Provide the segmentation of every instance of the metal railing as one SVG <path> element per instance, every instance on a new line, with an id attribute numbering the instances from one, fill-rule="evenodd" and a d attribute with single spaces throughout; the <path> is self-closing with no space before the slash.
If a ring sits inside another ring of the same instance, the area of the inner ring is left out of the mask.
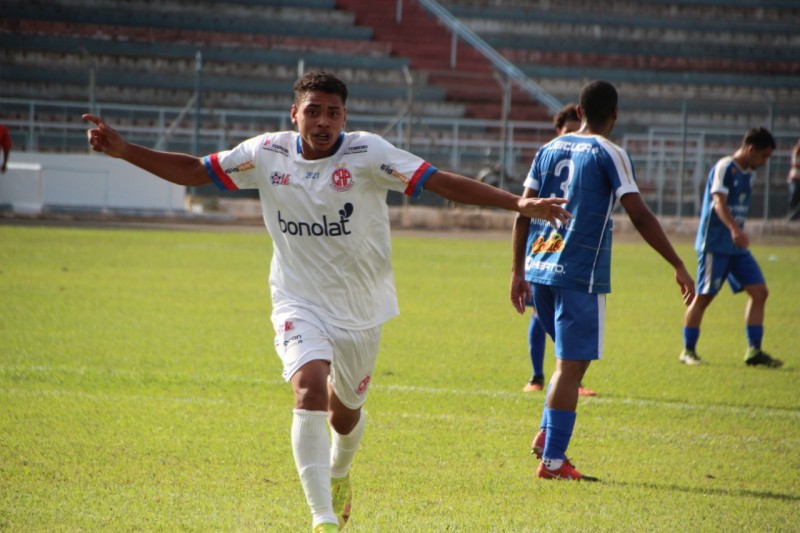
<path id="1" fill-rule="evenodd" d="M 457 38 L 461 39 L 468 43 L 490 61 L 498 71 L 506 76 L 526 91 L 554 114 L 562 108 L 563 104 L 526 75 L 517 67 L 488 44 L 470 28 L 455 17 L 446 9 L 434 0 L 416 0 L 442 22 L 452 32 L 451 59 L 451 67 L 455 68 L 456 62 Z"/>
<path id="2" fill-rule="evenodd" d="M 398 120 L 390 115 L 348 114 L 348 129 L 381 132 L 389 142 L 408 149 L 438 167 L 475 177 L 482 169 L 499 163 L 500 154 L 504 153 L 508 180 L 505 187 L 517 193 L 538 148 L 553 137 L 552 125 L 548 122 L 532 122 L 433 117 L 415 114 L 412 121 Z M 744 131 L 727 129 L 650 127 L 646 132 L 612 134 L 612 140 L 627 150 L 635 165 L 639 185 L 645 199 L 658 215 L 697 216 L 707 173 L 716 160 L 732 153 L 740 144 Z M 293 129 L 288 112 L 226 109 L 202 110 L 199 129 L 190 117 L 176 121 L 183 108 L 95 103 L 95 112 L 103 116 L 131 142 L 153 147 L 162 138 L 164 150 L 203 154 L 229 149 L 244 140 L 263 132 Z M 0 119 L 10 128 L 14 142 L 13 160 L 24 161 L 20 152 L 30 151 L 87 153 L 86 124 L 79 117 L 88 110 L 85 102 L 53 101 L 0 98 Z M 788 192 L 785 177 L 789 169 L 789 150 L 800 137 L 799 131 L 772 131 L 779 146 L 767 165 L 757 172 L 751 216 L 775 218 L 785 216 Z"/>

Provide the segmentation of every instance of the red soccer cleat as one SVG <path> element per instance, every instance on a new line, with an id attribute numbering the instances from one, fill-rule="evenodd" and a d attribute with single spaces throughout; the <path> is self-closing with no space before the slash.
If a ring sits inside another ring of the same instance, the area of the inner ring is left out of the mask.
<path id="1" fill-rule="evenodd" d="M 543 463 L 540 463 L 537 470 L 537 477 L 543 479 L 569 480 L 584 481 L 599 481 L 598 478 L 584 475 L 574 468 L 574 467 L 568 460 L 564 460 L 560 468 L 556 470 L 550 470 L 545 467 Z"/>

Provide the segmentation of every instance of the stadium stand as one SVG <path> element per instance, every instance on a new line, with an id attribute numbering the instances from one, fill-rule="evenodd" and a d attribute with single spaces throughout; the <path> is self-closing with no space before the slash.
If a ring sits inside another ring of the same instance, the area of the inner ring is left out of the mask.
<path id="1" fill-rule="evenodd" d="M 164 105 L 182 105 L 190 98 L 194 85 L 195 51 L 202 52 L 204 74 L 203 85 L 208 106 L 240 107 L 243 99 L 231 93 L 248 94 L 249 107 L 285 110 L 300 60 L 309 68 L 332 68 L 353 85 L 353 110 L 365 112 L 386 111 L 405 98 L 406 90 L 401 71 L 407 60 L 386 55 L 385 48 L 371 44 L 371 29 L 352 25 L 352 17 L 341 17 L 338 10 L 318 9 L 323 25 L 297 19 L 313 19 L 312 15 L 299 11 L 290 17 L 287 9 L 273 10 L 276 17 L 270 24 L 249 19 L 244 11 L 221 27 L 211 9 L 194 9 L 204 14 L 189 16 L 182 11 L 190 6 L 176 2 L 161 3 L 163 12 L 140 11 L 128 3 L 88 12 L 75 2 L 46 7 L 35 3 L 11 3 L 5 10 L 2 26 L 5 31 L 0 38 L 6 52 L 2 67 L 5 96 L 71 97 L 70 86 L 85 86 L 88 59 L 93 61 L 97 70 L 96 82 L 102 98 L 115 95 L 117 100 L 138 103 L 136 89 L 151 88 Z M 435 115 L 453 116 L 462 114 L 460 107 L 443 104 L 443 91 L 421 85 L 415 94 L 423 111 Z M 310 40 L 300 36 L 311 34 L 316 36 Z M 429 101 L 443 105 L 427 105 Z"/>
<path id="2" fill-rule="evenodd" d="M 741 122 L 764 116 L 764 110 L 771 104 L 785 105 L 796 112 L 800 96 L 800 41 L 797 36 L 800 14 L 794 2 L 741 0 L 730 2 L 711 0 L 672 2 L 660 0 L 615 0 L 604 3 L 602 12 L 597 11 L 596 4 L 587 0 L 567 0 L 560 2 L 524 2 L 516 0 L 454 0 L 443 3 L 461 20 L 546 89 L 562 100 L 574 100 L 582 84 L 591 79 L 606 79 L 619 86 L 626 115 L 637 118 L 624 125 L 646 127 L 656 122 L 674 127 L 682 121 L 682 105 L 685 100 L 707 101 L 713 112 L 691 114 L 695 124 L 708 124 L 712 119 L 717 127 L 737 127 Z M 798 116 L 795 112 L 778 115 L 775 122 L 782 127 L 798 127 Z"/>
<path id="3" fill-rule="evenodd" d="M 504 90 L 491 62 L 452 34 L 418 0 L 388 1 L 377 8 L 375 0 L 166 0 L 156 3 L 143 0 L 5 0 L 0 25 L 0 120 L 9 123 L 20 150 L 86 150 L 80 114 L 89 100 L 136 141 L 154 145 L 153 131 L 175 131 L 169 149 L 189 151 L 192 123 L 188 109 L 197 84 L 195 52 L 202 54 L 202 152 L 220 148 L 259 131 L 286 127 L 291 88 L 299 69 L 323 68 L 337 72 L 350 86 L 349 112 L 356 127 L 380 132 L 394 126 L 392 140 L 406 142 L 436 163 L 468 173 L 476 172 L 499 145 Z M 737 132 L 766 120 L 787 139 L 800 130 L 800 11 L 793 0 L 607 0 L 599 10 L 596 0 L 439 0 L 464 24 L 562 103 L 575 100 L 582 84 L 593 78 L 609 79 L 621 90 L 623 114 L 615 132 L 647 162 L 671 149 L 679 128 Z M 550 110 L 515 85 L 511 93 L 512 162 L 518 173 L 527 166 L 537 147 L 551 135 Z M 407 136 L 406 119 L 402 117 L 409 95 L 405 68 L 413 79 L 413 136 Z M 671 138 L 659 144 L 651 138 L 664 132 Z M 718 146 L 728 148 L 731 138 L 723 134 Z M 702 148 L 714 136 L 703 134 Z"/>
<path id="4" fill-rule="evenodd" d="M 354 12 L 356 16 L 356 23 L 372 26 L 376 41 L 390 44 L 394 53 L 409 58 L 411 68 L 424 70 L 429 74 L 431 83 L 446 88 L 449 99 L 465 104 L 468 117 L 494 119 L 500 118 L 503 96 L 503 89 L 492 75 L 494 68 L 490 61 L 462 41 L 453 44 L 451 36 L 432 15 L 416 2 L 408 2 L 403 5 L 402 19 L 397 22 L 395 10 L 389 9 L 375 9 L 372 0 L 339 0 L 338 5 Z M 549 121 L 549 111 L 516 87 L 512 95 L 515 120 Z"/>

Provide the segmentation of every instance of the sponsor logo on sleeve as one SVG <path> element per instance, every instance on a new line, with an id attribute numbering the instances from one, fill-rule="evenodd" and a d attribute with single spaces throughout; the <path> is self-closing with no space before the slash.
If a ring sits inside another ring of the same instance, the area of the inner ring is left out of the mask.
<path id="1" fill-rule="evenodd" d="M 398 171 L 388 164 L 382 164 L 380 168 L 385 173 L 398 179 L 404 183 L 409 183 L 410 179 L 406 176 Z"/>
<path id="2" fill-rule="evenodd" d="M 225 169 L 225 174 L 230 174 L 247 171 L 255 168 L 255 164 L 251 161 L 247 161 L 235 167 Z"/>

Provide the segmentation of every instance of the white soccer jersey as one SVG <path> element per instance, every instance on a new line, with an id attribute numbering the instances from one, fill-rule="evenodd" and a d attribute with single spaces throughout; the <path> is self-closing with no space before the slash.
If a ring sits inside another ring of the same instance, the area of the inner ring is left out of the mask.
<path id="1" fill-rule="evenodd" d="M 364 132 L 342 133 L 332 156 L 316 160 L 303 159 L 300 135 L 295 132 L 265 133 L 245 141 L 232 150 L 206 156 L 203 161 L 213 181 L 224 190 L 254 188 L 259 190 L 264 220 L 273 242 L 270 282 L 274 316 L 287 307 L 302 307 L 310 310 L 332 325 L 349 329 L 366 329 L 376 326 L 397 315 L 398 307 L 391 263 L 390 227 L 386 198 L 388 190 L 396 190 L 418 198 L 426 181 L 437 169 L 423 160 L 392 145 L 377 135 Z"/>

